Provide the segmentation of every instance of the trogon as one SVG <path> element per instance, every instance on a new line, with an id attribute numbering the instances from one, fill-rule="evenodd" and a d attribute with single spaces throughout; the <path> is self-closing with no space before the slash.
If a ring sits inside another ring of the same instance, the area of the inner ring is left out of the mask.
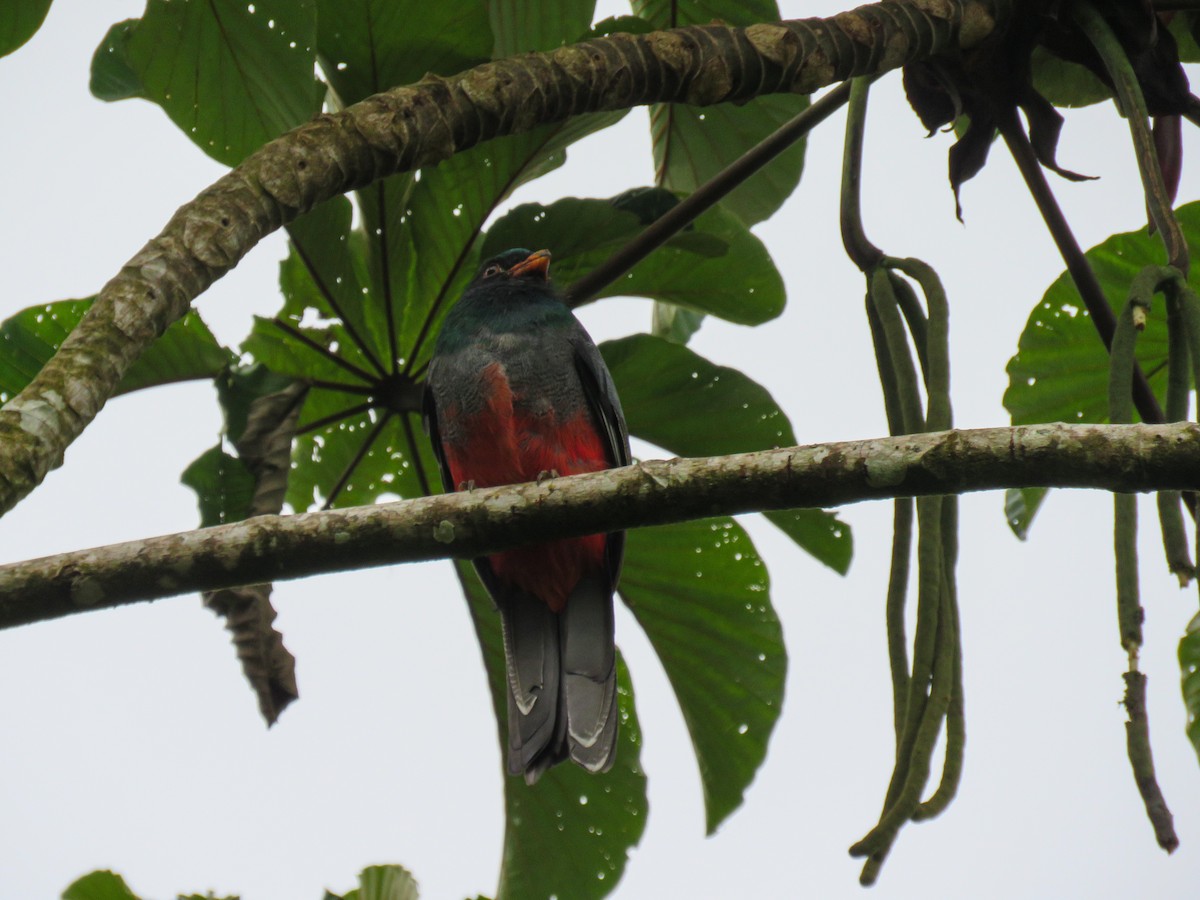
<path id="1" fill-rule="evenodd" d="M 429 366 L 424 399 L 425 420 L 447 491 L 506 485 L 626 466 L 630 461 L 628 432 L 612 379 L 594 343 L 555 290 L 549 278 L 550 251 L 513 249 L 487 260 L 446 317 Z M 568 757 L 591 772 L 606 771 L 614 761 L 617 732 L 613 598 L 620 572 L 624 532 L 565 539 L 499 552 L 473 561 L 502 619 L 508 693 L 508 771 L 532 784 L 548 768 Z"/>

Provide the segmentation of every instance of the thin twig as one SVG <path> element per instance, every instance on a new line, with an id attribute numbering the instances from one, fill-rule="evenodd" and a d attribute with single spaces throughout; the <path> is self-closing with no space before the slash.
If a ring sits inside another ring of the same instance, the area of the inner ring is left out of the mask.
<path id="1" fill-rule="evenodd" d="M 1111 347 L 1117 319 L 1088 260 L 1078 244 L 1046 180 L 1028 139 L 1014 112 L 999 116 L 998 127 L 1046 224 L 1106 349 Z M 1133 400 L 1143 422 L 1156 424 L 1164 421 L 1164 414 L 1139 365 L 1134 367 Z"/>
<path id="2" fill-rule="evenodd" d="M 748 151 L 648 226 L 636 237 L 595 268 L 568 287 L 565 294 L 569 304 L 575 306 L 585 303 L 680 231 L 731 191 L 841 107 L 850 97 L 850 83 L 843 83 L 833 89 Z"/>

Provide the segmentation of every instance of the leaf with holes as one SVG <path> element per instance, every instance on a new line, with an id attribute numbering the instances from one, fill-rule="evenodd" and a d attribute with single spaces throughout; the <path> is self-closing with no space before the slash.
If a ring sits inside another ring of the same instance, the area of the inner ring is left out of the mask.
<path id="1" fill-rule="evenodd" d="M 150 0 L 141 19 L 122 22 L 107 34 L 93 60 L 92 82 L 96 96 L 107 101 L 141 95 L 160 105 L 176 125 L 209 156 L 231 167 L 271 139 L 311 118 L 320 108 L 325 87 L 314 78 L 317 17 L 315 0 L 214 0 L 186 3 Z"/>
<path id="2" fill-rule="evenodd" d="M 796 441 L 790 422 L 767 390 L 736 369 L 718 366 L 684 346 L 647 334 L 602 343 L 601 350 L 619 392 L 630 433 L 680 456 L 714 456 L 794 445 Z M 817 509 L 770 511 L 764 515 L 815 558 L 843 574 L 849 569 L 853 546 L 850 528 L 833 514 Z"/>
<path id="3" fill-rule="evenodd" d="M 1055 281 L 1032 312 L 1019 340 L 1018 349 L 1007 365 L 1009 384 L 1003 399 L 1014 425 L 1059 422 L 1108 422 L 1107 384 L 1109 367 L 1108 354 L 1068 273 L 1063 273 Z M 1134 276 L 1146 265 L 1162 263 L 1162 239 L 1143 230 L 1113 235 L 1086 253 L 1114 313 L 1124 305 Z M 1161 401 L 1166 387 L 1167 335 L 1164 302 L 1158 299 L 1137 342 L 1137 356 L 1153 390 Z M 1020 500 L 1011 497 L 1006 501 L 1010 523 L 1018 534 L 1026 533 L 1046 492 L 1042 489 L 1025 489 Z M 1200 201 L 1180 207 L 1176 213 L 1189 245 L 1200 245 Z M 1194 270 L 1189 281 L 1193 289 L 1200 289 L 1200 276 Z"/>
<path id="4" fill-rule="evenodd" d="M 746 533 L 732 519 L 721 518 L 629 531 L 620 594 L 649 637 L 672 685 L 690 733 L 699 766 L 705 799 L 707 829 L 709 834 L 741 804 L 744 793 L 765 758 L 768 742 L 781 710 L 788 661 L 780 624 L 771 604 L 767 570 Z"/>
<path id="5" fill-rule="evenodd" d="M 317 52 L 323 71 L 343 107 L 391 88 L 418 82 L 425 74 L 450 75 L 488 60 L 494 42 L 489 21 L 489 4 L 483 0 L 460 0 L 454 3 L 429 3 L 422 0 L 317 0 Z"/>
<path id="6" fill-rule="evenodd" d="M 30 307 L 0 323 L 0 403 L 5 402 L 25 387 L 53 355 L 90 306 L 94 297 L 81 300 L 66 300 Z M 120 394 L 169 383 L 213 377 L 233 361 L 231 352 L 220 345 L 197 313 L 193 311 L 174 324 L 130 367 L 115 393 Z"/>
<path id="7" fill-rule="evenodd" d="M 218 444 L 201 455 L 186 468 L 179 479 L 197 494 L 201 528 L 244 520 L 249 516 L 255 485 L 254 478 L 242 460 L 229 454 Z"/>
<path id="8" fill-rule="evenodd" d="M 728 104 L 700 107 L 683 104 L 655 104 L 650 107 L 651 133 L 657 184 L 673 191 L 691 193 L 808 106 L 808 97 L 799 95 L 770 95 L 740 105 Z M 800 139 L 721 200 L 719 205 L 748 227 L 772 216 L 800 182 L 806 143 Z M 657 29 L 708 24 L 715 20 L 739 27 L 781 18 L 775 0 L 705 0 L 701 2 L 664 2 L 660 0 L 634 0 L 633 11 Z"/>
<path id="9" fill-rule="evenodd" d="M 506 828 L 498 900 L 555 896 L 583 900 L 603 897 L 613 889 L 623 873 L 629 851 L 640 840 L 647 818 L 646 779 L 639 765 L 641 737 L 628 670 L 618 652 L 618 702 L 620 717 L 617 757 L 610 772 L 594 775 L 568 762 L 550 769 L 531 787 L 518 777 L 505 777 Z M 507 748 L 507 688 L 499 614 L 469 563 L 457 561 L 456 568 L 469 604 L 491 687 L 501 753 Z"/>

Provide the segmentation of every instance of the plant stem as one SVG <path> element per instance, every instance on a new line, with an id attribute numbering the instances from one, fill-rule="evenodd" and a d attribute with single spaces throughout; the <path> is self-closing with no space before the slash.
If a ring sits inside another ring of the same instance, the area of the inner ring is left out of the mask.
<path id="1" fill-rule="evenodd" d="M 637 236 L 588 273 L 566 288 L 565 295 L 570 306 L 577 306 L 585 303 L 684 228 L 748 178 L 827 118 L 848 100 L 851 88 L 849 83 L 844 83 L 831 90 L 740 157 L 647 227 Z"/>

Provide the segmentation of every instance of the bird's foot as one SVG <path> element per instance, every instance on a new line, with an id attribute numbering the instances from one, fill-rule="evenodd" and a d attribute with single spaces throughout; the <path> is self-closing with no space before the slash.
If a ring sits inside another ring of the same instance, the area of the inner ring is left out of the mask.
<path id="1" fill-rule="evenodd" d="M 474 480 L 466 480 L 459 483 L 457 487 L 457 491 L 461 492 L 465 491 L 469 492 L 475 490 L 476 484 Z"/>
<path id="2" fill-rule="evenodd" d="M 559 472 L 553 468 L 549 470 L 543 470 L 539 472 L 536 478 L 536 483 L 539 485 L 547 480 L 560 477 Z"/>

